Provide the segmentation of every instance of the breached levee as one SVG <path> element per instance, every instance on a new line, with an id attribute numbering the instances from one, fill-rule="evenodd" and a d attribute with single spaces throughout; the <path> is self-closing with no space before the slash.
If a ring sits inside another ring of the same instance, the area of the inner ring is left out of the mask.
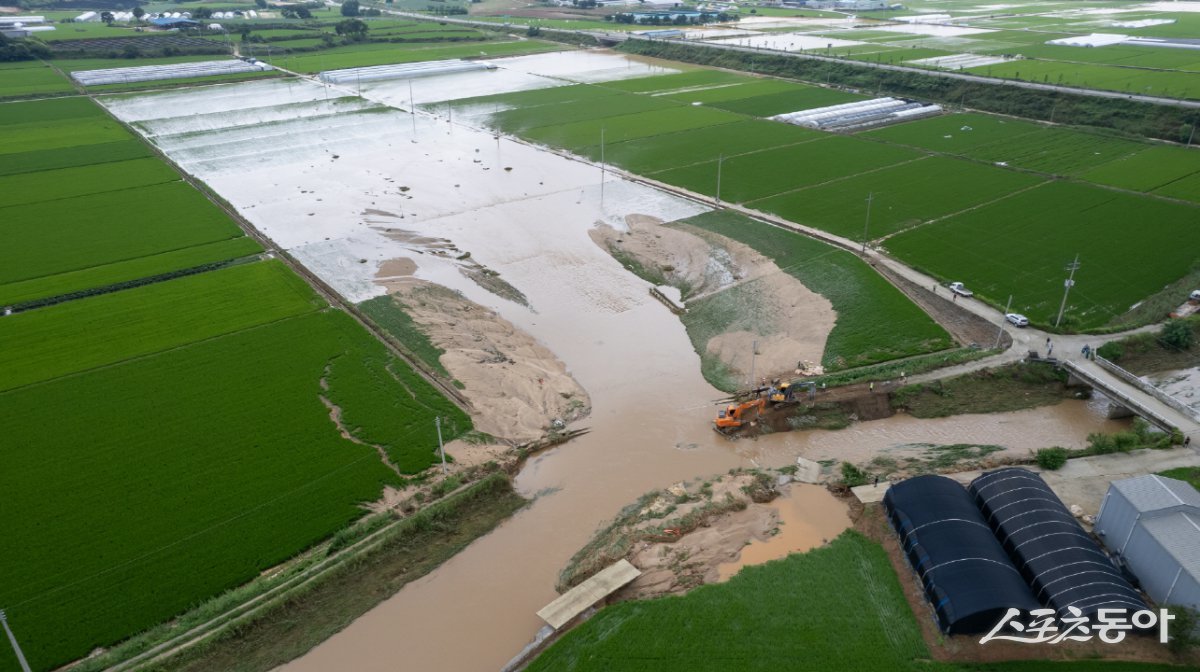
<path id="1" fill-rule="evenodd" d="M 788 378 L 802 371 L 807 374 L 819 372 L 826 341 L 838 318 L 830 302 L 778 267 L 773 261 L 740 242 L 679 222 L 667 226 L 651 217 L 629 216 L 622 228 L 602 225 L 590 231 L 594 241 L 632 271 L 652 283 L 678 288 L 686 307 L 712 309 L 726 317 L 721 325 L 693 312 L 682 318 L 701 357 L 718 361 L 725 377 L 749 385 L 751 375 L 758 379 Z"/>

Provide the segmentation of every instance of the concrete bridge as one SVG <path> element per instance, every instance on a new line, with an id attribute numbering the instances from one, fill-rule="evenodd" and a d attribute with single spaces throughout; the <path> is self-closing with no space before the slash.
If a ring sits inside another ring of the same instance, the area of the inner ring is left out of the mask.
<path id="1" fill-rule="evenodd" d="M 1104 361 L 1076 360 L 1063 360 L 1058 364 L 1069 373 L 1068 385 L 1086 385 L 1104 394 L 1110 401 L 1109 418 L 1138 416 L 1167 432 L 1178 430 L 1187 433 L 1195 430 L 1196 422 L 1191 416 L 1151 394 L 1140 386 L 1113 371 L 1116 367 L 1110 364 L 1111 369 L 1104 366 Z"/>

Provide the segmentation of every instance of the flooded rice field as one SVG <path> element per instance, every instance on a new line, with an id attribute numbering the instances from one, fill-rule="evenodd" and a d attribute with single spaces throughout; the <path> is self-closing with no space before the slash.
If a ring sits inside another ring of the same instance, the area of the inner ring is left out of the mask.
<path id="1" fill-rule="evenodd" d="M 411 276 L 448 287 L 505 318 L 555 354 L 591 398 L 592 414 L 575 425 L 591 427 L 591 433 L 530 460 L 515 485 L 535 502 L 432 573 L 407 587 L 286 669 L 295 670 L 496 670 L 517 653 L 542 625 L 534 612 L 556 597 L 554 581 L 568 559 L 607 519 L 646 491 L 740 466 L 789 464 L 797 458 L 861 461 L 877 453 L 923 443 L 987 443 L 1023 452 L 1043 445 L 1082 446 L 1087 433 L 1114 427 L 1078 402 L 1014 413 L 927 420 L 898 417 L 827 431 L 768 435 L 752 441 L 730 442 L 710 429 L 719 393 L 702 378 L 697 356 L 678 318 L 649 296 L 648 284 L 628 272 L 588 236 L 598 222 L 620 229 L 631 214 L 668 222 L 703 212 L 706 206 L 612 177 L 602 185 L 600 168 L 483 131 L 396 108 L 407 99 L 407 83 L 364 84 L 362 99 L 348 91 L 303 80 L 276 80 L 105 99 L 105 105 L 149 138 L 183 168 L 204 181 L 241 212 L 245 218 L 354 302 L 386 293 L 377 276 Z M 609 54 L 577 53 L 519 57 L 495 71 L 495 84 L 419 80 L 428 96 L 492 93 L 515 86 L 648 74 L 659 66 Z M 463 270 L 468 260 L 520 293 L 524 302 Z M 799 534 L 812 507 L 793 497 L 789 525 Z"/>

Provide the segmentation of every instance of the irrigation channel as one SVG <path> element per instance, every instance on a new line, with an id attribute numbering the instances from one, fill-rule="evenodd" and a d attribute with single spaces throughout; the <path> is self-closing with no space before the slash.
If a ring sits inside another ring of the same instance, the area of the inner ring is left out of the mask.
<path id="1" fill-rule="evenodd" d="M 577 425 L 591 427 L 591 433 L 530 460 L 515 483 L 534 503 L 425 577 L 410 584 L 340 633 L 283 669 L 290 671 L 345 669 L 497 670 L 522 648 L 542 626 L 534 612 L 556 597 L 554 581 L 570 556 L 623 507 L 647 491 L 741 466 L 781 466 L 804 458 L 859 461 L 913 444 L 996 443 L 1021 452 L 1048 445 L 1082 446 L 1088 433 L 1121 428 L 1078 402 L 1011 413 L 926 420 L 899 417 L 858 424 L 844 430 L 796 432 L 731 443 L 709 429 L 719 393 L 700 374 L 700 362 L 678 317 L 649 296 L 646 285 L 594 243 L 587 233 L 599 221 L 622 227 L 626 216 L 640 214 L 670 221 L 702 212 L 708 207 L 642 185 L 610 179 L 602 187 L 599 168 L 443 118 L 400 112 L 409 97 L 407 82 L 363 83 L 361 99 L 343 90 L 295 80 L 248 83 L 107 99 L 104 104 L 154 142 L 184 169 L 203 180 L 276 243 L 293 254 L 350 300 L 361 301 L 386 291 L 374 278 L 381 265 L 401 258 L 415 261 L 416 277 L 458 290 L 470 300 L 493 310 L 551 350 L 591 397 L 592 413 Z M 662 66 L 605 54 L 554 54 L 501 60 L 496 79 L 512 89 L 559 85 L 565 72 L 612 79 L 662 71 Z M 523 293 L 528 306 L 493 294 L 461 271 L 463 253 Z M 430 91 L 484 93 L 483 73 L 459 73 L 449 81 L 417 80 L 426 100 Z"/>

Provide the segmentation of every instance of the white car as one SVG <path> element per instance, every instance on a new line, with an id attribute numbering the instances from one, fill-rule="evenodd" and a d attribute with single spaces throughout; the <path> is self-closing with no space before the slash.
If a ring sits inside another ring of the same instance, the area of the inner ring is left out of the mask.
<path id="1" fill-rule="evenodd" d="M 951 282 L 948 286 L 951 292 L 960 296 L 967 297 L 973 297 L 973 292 L 967 289 L 962 282 Z"/>
<path id="2" fill-rule="evenodd" d="M 1019 327 L 1027 327 L 1029 324 L 1029 320 L 1023 315 L 1015 313 L 1008 313 L 1004 316 L 1006 320 L 1013 325 Z"/>

